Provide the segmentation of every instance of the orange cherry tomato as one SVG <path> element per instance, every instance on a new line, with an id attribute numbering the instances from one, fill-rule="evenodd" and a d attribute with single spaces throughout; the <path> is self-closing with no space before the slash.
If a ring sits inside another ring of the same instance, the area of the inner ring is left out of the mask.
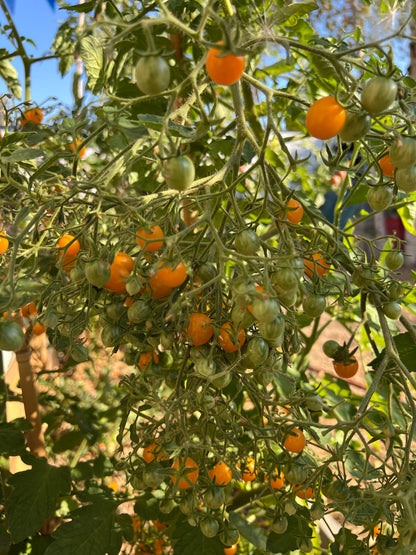
<path id="1" fill-rule="evenodd" d="M 129 276 L 134 266 L 133 260 L 127 253 L 120 252 L 115 256 L 110 268 L 111 275 L 109 281 L 103 286 L 108 290 L 117 293 L 122 293 L 126 292 L 126 280 Z"/>
<path id="2" fill-rule="evenodd" d="M 211 338 L 213 334 L 213 329 L 211 325 L 211 320 L 209 316 L 203 313 L 196 312 L 190 315 L 189 320 L 189 324 L 186 332 L 188 336 L 191 340 L 194 346 L 199 346 L 204 344 L 208 342 Z"/>
<path id="3" fill-rule="evenodd" d="M 160 453 L 161 449 L 157 441 L 154 441 L 154 442 L 146 446 L 143 450 L 142 456 L 146 463 L 150 463 L 151 462 L 157 458 L 157 460 L 168 460 L 161 452 Z"/>
<path id="4" fill-rule="evenodd" d="M 320 278 L 329 271 L 330 265 L 324 258 L 321 253 L 314 253 L 310 259 L 310 257 L 304 260 L 304 269 L 306 274 L 311 278 L 312 278 L 315 271 Z"/>
<path id="5" fill-rule="evenodd" d="M 180 479 L 178 483 L 178 489 L 186 489 L 192 486 L 197 481 L 199 474 L 198 466 L 196 462 L 192 458 L 188 457 L 185 461 L 184 469 L 185 473 L 185 477 Z M 183 459 L 176 459 L 172 465 L 172 468 L 179 468 L 183 463 Z M 176 476 L 171 476 L 171 481 L 175 484 L 177 479 Z M 190 471 L 189 469 L 195 469 Z"/>
<path id="6" fill-rule="evenodd" d="M 46 332 L 46 327 L 39 323 L 35 323 L 33 326 L 33 332 L 35 336 L 37 336 L 41 335 Z"/>
<path id="7" fill-rule="evenodd" d="M 311 136 L 319 139 L 324 140 L 334 137 L 339 133 L 345 124 L 346 116 L 346 111 L 332 96 L 328 96 L 315 101 L 309 109 L 306 116 L 306 127 Z"/>
<path id="8" fill-rule="evenodd" d="M 22 317 L 28 318 L 31 316 L 35 316 L 37 313 L 36 303 L 35 302 L 31 302 L 21 307 L 21 313 Z"/>
<path id="9" fill-rule="evenodd" d="M 242 468 L 242 477 L 243 481 L 248 482 L 254 481 L 256 479 L 257 473 L 256 469 L 255 468 L 255 462 L 253 458 L 251 457 L 247 457 L 244 461 L 243 463 L 239 464 L 240 468 L 241 470 Z"/>
<path id="10" fill-rule="evenodd" d="M 397 167 L 393 165 L 391 161 L 389 152 L 386 153 L 379 161 L 378 163 L 381 169 L 383 174 L 387 177 L 394 177 L 394 172 L 396 168 Z"/>
<path id="11" fill-rule="evenodd" d="M 74 143 L 70 143 L 70 148 L 73 153 L 76 153 L 76 151 L 78 147 L 82 142 L 81 140 L 76 140 L 76 147 Z M 85 146 L 80 150 L 79 154 L 79 158 L 83 158 L 85 156 L 86 152 L 86 148 Z"/>
<path id="12" fill-rule="evenodd" d="M 2 234 L 0 234 L 0 254 L 3 254 L 7 249 L 9 245 L 9 242 L 7 238 Z"/>
<path id="13" fill-rule="evenodd" d="M 348 361 L 333 361 L 334 370 L 339 377 L 344 378 L 350 378 L 354 376 L 358 371 L 358 366 L 359 368 L 358 361 L 353 356 L 352 359 Z"/>
<path id="14" fill-rule="evenodd" d="M 304 435 L 302 431 L 297 428 L 292 428 L 288 433 L 285 439 L 284 443 L 284 447 L 290 452 L 295 453 L 299 453 L 303 450 L 306 445 L 306 440 Z"/>
<path id="15" fill-rule="evenodd" d="M 224 548 L 224 554 L 227 555 L 235 555 L 237 552 L 237 544 L 235 544 L 229 547 Z"/>
<path id="16" fill-rule="evenodd" d="M 224 486 L 230 483 L 232 479 L 232 472 L 230 467 L 220 460 L 212 469 L 208 471 L 209 476 L 213 482 L 218 485 Z"/>
<path id="17" fill-rule="evenodd" d="M 159 263 L 159 268 L 156 273 L 160 282 L 166 286 L 174 288 L 180 286 L 186 279 L 186 268 L 182 262 L 179 262 L 166 265 L 163 261 Z"/>
<path id="18" fill-rule="evenodd" d="M 144 229 L 141 229 L 136 232 L 136 240 L 139 246 L 148 252 L 154 252 L 160 249 L 163 245 L 163 241 L 164 235 L 162 230 L 159 225 L 155 225 L 150 228 L 150 232 L 148 232 Z"/>
<path id="19" fill-rule="evenodd" d="M 162 523 L 157 520 L 153 522 L 153 523 L 157 530 L 160 531 L 164 530 L 169 525 L 166 523 Z"/>
<path id="20" fill-rule="evenodd" d="M 76 257 L 80 249 L 80 245 L 79 241 L 75 239 L 72 235 L 64 234 L 58 241 L 57 246 L 60 250 L 59 260 L 62 260 L 62 266 L 64 270 L 68 272 L 75 265 Z"/>
<path id="21" fill-rule="evenodd" d="M 166 285 L 161 282 L 159 278 L 157 273 L 149 278 L 149 283 L 146 287 L 146 291 L 151 295 L 153 299 L 162 299 L 167 297 L 173 292 L 173 288 Z"/>
<path id="22" fill-rule="evenodd" d="M 283 472 L 276 468 L 275 471 L 275 476 L 271 477 L 270 482 L 272 488 L 275 489 L 282 489 L 284 485 L 284 476 Z"/>
<path id="23" fill-rule="evenodd" d="M 237 82 L 241 77 L 244 71 L 245 65 L 245 61 L 243 56 L 236 56 L 231 54 L 221 55 L 221 50 L 219 49 L 211 48 L 208 52 L 206 63 L 206 69 L 209 76 L 213 81 L 220 85 L 231 85 Z"/>
<path id="24" fill-rule="evenodd" d="M 234 352 L 241 348 L 245 341 L 245 331 L 240 328 L 237 333 L 237 340 L 235 343 L 235 334 L 236 328 L 231 323 L 227 322 L 221 327 L 219 336 L 218 337 L 218 343 L 223 350 L 227 352 Z"/>
<path id="25" fill-rule="evenodd" d="M 300 222 L 303 216 L 303 208 L 300 202 L 295 199 L 291 198 L 287 203 L 287 210 L 285 215 L 285 219 L 291 223 L 296 224 Z"/>
<path id="26" fill-rule="evenodd" d="M 158 363 L 159 362 L 159 358 L 157 354 L 157 352 L 153 352 L 147 351 L 140 354 L 138 365 L 144 370 L 153 358 L 154 362 Z"/>
<path id="27" fill-rule="evenodd" d="M 309 499 L 313 498 L 315 494 L 314 490 L 310 487 L 306 487 L 306 488 L 302 485 L 293 485 L 293 491 L 296 492 L 296 496 L 302 499 Z"/>
<path id="28" fill-rule="evenodd" d="M 38 108 L 34 108 L 25 112 L 24 117 L 21 121 L 22 128 L 23 127 L 27 124 L 25 123 L 31 122 L 36 124 L 40 124 L 42 121 L 44 117 L 42 110 Z"/>

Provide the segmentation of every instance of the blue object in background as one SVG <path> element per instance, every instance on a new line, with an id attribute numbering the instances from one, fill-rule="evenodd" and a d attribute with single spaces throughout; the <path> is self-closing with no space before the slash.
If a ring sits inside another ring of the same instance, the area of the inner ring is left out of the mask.
<path id="1" fill-rule="evenodd" d="M 334 223 L 334 215 L 335 207 L 337 202 L 338 196 L 334 190 L 330 190 L 325 193 L 324 198 L 324 204 L 319 207 L 320 210 L 323 215 L 330 223 Z M 353 218 L 360 210 L 362 205 L 352 205 L 345 207 L 341 214 L 339 222 L 340 229 L 344 228 L 348 220 Z M 348 195 L 347 192 L 345 199 Z"/>
<path id="2" fill-rule="evenodd" d="M 16 0 L 5 0 L 7 4 L 11 11 L 14 11 L 15 7 L 15 4 Z M 47 0 L 47 1 L 53 10 L 55 6 L 55 0 Z"/>

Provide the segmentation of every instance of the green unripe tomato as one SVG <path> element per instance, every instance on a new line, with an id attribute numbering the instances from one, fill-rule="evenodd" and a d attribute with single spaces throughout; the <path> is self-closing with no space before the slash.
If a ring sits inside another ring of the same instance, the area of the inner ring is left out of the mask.
<path id="1" fill-rule="evenodd" d="M 346 120 L 342 129 L 338 134 L 342 142 L 353 142 L 358 140 L 364 137 L 367 133 L 371 127 L 371 118 L 368 114 L 364 113 L 360 113 L 348 111 L 346 113 Z"/>
<path id="2" fill-rule="evenodd" d="M 395 181 L 398 189 L 406 193 L 410 193 L 416 191 L 416 166 L 412 166 L 412 167 L 401 169 L 396 170 L 395 175 Z"/>
<path id="3" fill-rule="evenodd" d="M 144 56 L 138 61 L 135 69 L 136 85 L 145 95 L 155 95 L 164 91 L 168 88 L 170 80 L 170 70 L 169 65 L 164 58 L 157 56 Z"/>
<path id="4" fill-rule="evenodd" d="M 197 274 L 203 283 L 206 283 L 214 279 L 217 275 L 217 270 L 213 264 L 211 263 L 206 262 L 201 265 L 197 270 Z"/>
<path id="5" fill-rule="evenodd" d="M 391 282 L 388 286 L 387 291 L 388 289 L 388 294 L 389 298 L 393 301 L 396 301 L 402 297 L 404 296 L 405 290 L 402 285 L 398 282 Z"/>
<path id="6" fill-rule="evenodd" d="M 378 114 L 388 109 L 394 101 L 396 97 L 398 88 L 396 83 L 392 80 L 388 78 L 379 76 L 367 80 L 364 84 L 361 95 L 361 103 L 364 109 L 371 114 Z"/>
<path id="7" fill-rule="evenodd" d="M 107 324 L 109 325 L 104 326 L 101 333 L 101 341 L 105 347 L 113 347 L 117 346 L 120 342 L 123 333 L 120 327 L 112 324 Z"/>
<path id="8" fill-rule="evenodd" d="M 402 266 L 404 262 L 404 256 L 402 252 L 400 251 L 390 251 L 386 256 L 384 260 L 384 263 L 388 269 L 392 270 L 396 270 L 402 267 Z"/>
<path id="9" fill-rule="evenodd" d="M 317 503 L 311 507 L 310 514 L 312 520 L 320 520 L 325 515 L 325 511 L 324 507 L 321 504 Z"/>
<path id="10" fill-rule="evenodd" d="M 283 315 L 279 314 L 273 321 L 269 322 L 259 322 L 258 327 L 259 331 L 263 338 L 267 340 L 267 341 L 275 339 L 279 337 L 284 333 L 285 327 L 285 320 Z"/>
<path id="11" fill-rule="evenodd" d="M 324 296 L 320 295 L 312 294 L 308 294 L 305 298 L 303 302 L 303 310 L 305 314 L 309 316 L 314 318 L 319 316 L 325 311 L 326 305 L 326 300 Z"/>
<path id="12" fill-rule="evenodd" d="M 351 277 L 352 281 L 357 287 L 362 288 L 368 287 L 374 280 L 373 272 L 367 268 L 356 268 L 353 272 Z"/>
<path id="13" fill-rule="evenodd" d="M 185 155 L 174 157 L 172 157 L 167 160 L 163 168 L 163 174 L 168 188 L 174 189 L 180 191 L 184 191 L 192 185 L 195 177 L 195 168 L 191 159 Z"/>
<path id="14" fill-rule="evenodd" d="M 246 354 L 248 359 L 251 364 L 255 367 L 265 362 L 269 355 L 269 346 L 263 338 L 258 336 L 254 336 L 247 345 Z"/>
<path id="15" fill-rule="evenodd" d="M 339 350 L 340 346 L 338 342 L 334 340 L 329 340 L 324 343 L 322 348 L 325 355 L 330 358 L 334 358 Z"/>
<path id="16" fill-rule="evenodd" d="M 280 304 L 276 300 L 272 299 L 255 299 L 252 304 L 251 311 L 255 319 L 256 319 L 260 322 L 268 323 L 273 321 L 280 313 Z"/>
<path id="17" fill-rule="evenodd" d="M 195 508 L 194 500 L 192 495 L 185 495 L 181 500 L 179 504 L 179 508 L 182 513 L 187 516 L 191 515 L 194 512 Z"/>
<path id="18" fill-rule="evenodd" d="M 163 514 L 167 514 L 171 513 L 176 506 L 175 500 L 171 499 L 162 499 L 159 503 L 159 509 Z"/>
<path id="19" fill-rule="evenodd" d="M 108 263 L 101 260 L 97 260 L 90 262 L 85 265 L 85 275 L 89 283 L 97 287 L 101 288 L 110 280 L 111 276 L 111 271 Z"/>
<path id="20" fill-rule="evenodd" d="M 226 546 L 231 546 L 238 543 L 240 538 L 240 534 L 236 528 L 232 528 L 229 526 L 225 526 L 221 533 L 220 534 L 220 541 Z"/>
<path id="21" fill-rule="evenodd" d="M 200 528 L 203 535 L 209 538 L 215 537 L 218 534 L 219 530 L 219 525 L 217 521 L 217 520 L 212 517 L 209 516 L 200 522 Z"/>
<path id="22" fill-rule="evenodd" d="M 127 316 L 130 322 L 140 322 L 144 321 L 150 317 L 152 313 L 151 305 L 146 301 L 142 299 L 139 299 L 130 306 L 127 311 Z"/>
<path id="23" fill-rule="evenodd" d="M 410 168 L 416 164 L 416 140 L 412 138 L 408 137 L 404 137 L 400 136 L 394 140 L 390 147 L 389 153 L 391 162 L 398 170 L 402 169 L 406 169 Z"/>
<path id="24" fill-rule="evenodd" d="M 393 198 L 393 192 L 391 187 L 385 186 L 380 186 L 376 187 L 372 187 L 368 190 L 367 195 L 367 201 L 371 208 L 376 211 L 381 211 L 387 209 L 391 205 Z"/>
<path id="25" fill-rule="evenodd" d="M 399 319 L 401 315 L 401 306 L 399 303 L 391 301 L 392 302 L 385 303 L 382 307 L 382 309 L 385 315 L 389 318 L 395 320 Z"/>
<path id="26" fill-rule="evenodd" d="M 223 488 L 217 486 L 213 486 L 208 489 L 204 496 L 204 502 L 207 507 L 211 509 L 217 509 L 221 507 L 225 502 L 225 494 Z"/>
<path id="27" fill-rule="evenodd" d="M 287 293 L 291 294 L 295 290 L 297 290 L 298 285 L 299 281 L 298 277 L 296 273 L 293 269 L 289 268 L 281 268 L 272 273 L 271 278 L 271 283 L 274 289 L 279 293 Z"/>
<path id="28" fill-rule="evenodd" d="M 238 253 L 246 255 L 251 256 L 255 255 L 258 250 L 260 246 L 260 240 L 257 234 L 253 230 L 249 229 L 245 229 L 237 234 L 235 238 L 235 247 Z"/>
<path id="29" fill-rule="evenodd" d="M 123 303 L 121 302 L 113 302 L 105 307 L 106 314 L 109 319 L 113 321 L 118 321 L 121 317 L 126 311 L 126 309 Z"/>
<path id="30" fill-rule="evenodd" d="M 0 350 L 9 351 L 17 351 L 23 346 L 25 338 L 22 328 L 15 322 L 8 320 L 0 322 Z"/>
<path id="31" fill-rule="evenodd" d="M 126 290 L 128 294 L 128 295 L 133 296 L 138 294 L 141 290 L 143 286 L 142 282 L 139 277 L 135 276 L 129 278 L 126 282 Z"/>
<path id="32" fill-rule="evenodd" d="M 281 517 L 277 517 L 272 521 L 271 526 L 272 531 L 276 533 L 277 534 L 283 534 L 287 531 L 288 525 L 288 521 L 286 517 L 284 516 L 279 516 Z"/>

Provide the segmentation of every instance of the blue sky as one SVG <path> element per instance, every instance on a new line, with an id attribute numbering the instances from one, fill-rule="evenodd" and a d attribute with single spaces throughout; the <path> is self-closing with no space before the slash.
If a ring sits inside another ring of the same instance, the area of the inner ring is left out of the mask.
<path id="1" fill-rule="evenodd" d="M 39 57 L 47 53 L 60 23 L 66 19 L 68 12 L 64 10 L 59 10 L 57 5 L 52 10 L 47 0 L 15 0 L 15 8 L 12 14 L 15 24 L 21 36 L 29 38 L 36 44 L 36 48 L 26 42 L 26 47 L 29 53 L 35 57 Z M 40 105 L 52 96 L 67 105 L 72 106 L 72 77 L 75 66 L 63 79 L 59 74 L 57 60 L 49 60 L 32 65 L 32 101 Z M 23 67 L 16 57 L 12 63 L 18 71 L 20 81 L 23 85 Z M 0 35 L 0 48 L 7 48 L 10 52 L 12 48 L 5 35 Z M 6 93 L 7 89 L 5 83 L 0 79 L 0 94 Z M 0 8 L 0 22 L 2 26 L 6 23 L 6 18 Z"/>

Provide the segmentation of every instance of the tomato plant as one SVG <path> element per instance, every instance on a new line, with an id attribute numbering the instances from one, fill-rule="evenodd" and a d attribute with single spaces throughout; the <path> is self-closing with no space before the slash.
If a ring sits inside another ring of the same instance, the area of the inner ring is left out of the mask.
<path id="1" fill-rule="evenodd" d="M 8 23 L 1 52 L 5 85 L 1 146 L 0 348 L 15 351 L 21 380 L 12 367 L 0 389 L 4 417 L 0 426 L 1 546 L 9 552 L 75 552 L 191 555 L 195 550 L 220 555 L 239 551 L 245 555 L 270 552 L 371 552 L 374 525 L 381 524 L 377 551 L 391 549 L 386 538 L 394 538 L 394 548 L 405 552 L 414 541 L 412 485 L 416 400 L 412 353 L 416 344 L 413 254 L 416 150 L 412 80 L 393 61 L 397 40 L 408 41 L 409 5 L 395 4 L 395 18 L 385 18 L 385 5 L 372 3 L 360 12 L 360 31 L 315 2 L 263 3 L 261 16 L 244 0 L 205 3 L 120 1 L 65 3 L 67 18 L 60 26 L 50 51 L 63 75 L 71 70 L 75 54 L 85 70 L 73 78 L 74 104 L 68 109 L 50 98 L 37 109 L 33 69 L 42 58 L 33 58 L 4 1 L 0 4 Z M 393 26 L 387 37 L 367 37 L 372 22 L 382 18 Z M 24 402 L 27 419 L 10 417 L 15 399 Z M 23 98 L 13 58 L 25 69 Z M 321 538 L 319 519 L 331 529 L 328 540 Z M 336 512 L 345 525 L 339 530 L 328 517 Z M 28 466 L 15 473 L 16 459 Z M 399 217 L 407 231 L 403 237 L 397 224 Z M 384 216 L 388 225 L 378 238 Z M 81 95 L 80 79 L 89 93 Z"/>

